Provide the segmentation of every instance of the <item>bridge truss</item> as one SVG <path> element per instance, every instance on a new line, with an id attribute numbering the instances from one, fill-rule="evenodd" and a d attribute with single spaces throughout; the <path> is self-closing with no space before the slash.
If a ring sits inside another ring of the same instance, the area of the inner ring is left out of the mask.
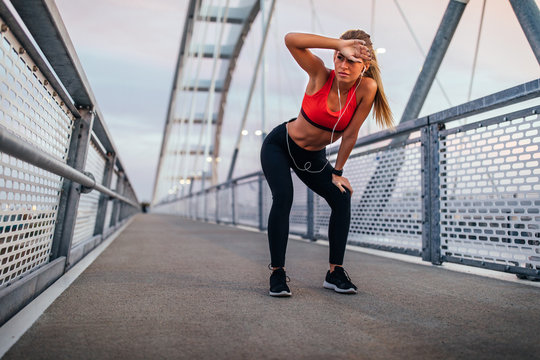
<path id="1" fill-rule="evenodd" d="M 246 37 L 260 9 L 260 0 L 231 1 L 227 0 L 191 0 L 189 4 L 172 88 L 154 188 L 153 203 L 173 198 L 189 191 L 195 181 L 210 182 L 214 185 L 217 181 L 217 165 L 220 160 L 220 139 L 226 101 L 236 63 Z"/>

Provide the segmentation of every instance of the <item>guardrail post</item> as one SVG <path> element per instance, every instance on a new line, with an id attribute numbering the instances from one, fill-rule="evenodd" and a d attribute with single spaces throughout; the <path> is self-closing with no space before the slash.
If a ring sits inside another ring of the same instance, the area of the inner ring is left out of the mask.
<path id="1" fill-rule="evenodd" d="M 219 192 L 221 189 L 220 185 L 219 187 L 218 185 L 215 192 L 216 194 L 215 205 L 216 203 L 215 211 L 215 215 L 216 223 L 220 224 L 219 214 L 219 210 L 218 212 L 219 206 Z"/>
<path id="2" fill-rule="evenodd" d="M 312 190 L 308 188 L 307 189 L 307 233 L 306 235 L 309 240 L 315 241 L 314 230 L 314 194 Z"/>
<path id="3" fill-rule="evenodd" d="M 121 201 L 117 199 L 115 199 L 113 205 L 113 210 L 111 216 L 111 226 L 115 226 L 119 223 L 120 209 Z M 124 186 L 124 173 L 120 170 L 117 177 L 116 192 L 118 192 L 116 193 L 123 194 Z"/>
<path id="4" fill-rule="evenodd" d="M 236 204 L 236 195 L 235 197 L 236 189 L 236 181 L 233 181 L 229 183 L 230 185 L 232 197 L 232 223 L 233 225 L 237 225 L 236 216 L 236 210 L 235 212 Z"/>
<path id="5" fill-rule="evenodd" d="M 263 208 L 263 184 L 264 186 L 263 179 L 263 174 L 259 174 L 258 177 L 258 204 L 259 224 L 259 230 L 262 231 L 264 230 Z"/>
<path id="6" fill-rule="evenodd" d="M 109 196 L 101 193 L 98 205 L 98 210 L 96 218 L 96 222 L 94 231 L 94 235 L 100 234 L 103 236 L 106 229 L 106 218 L 107 208 L 109 201 Z M 108 152 L 107 155 L 107 161 L 105 166 L 102 185 L 108 188 L 110 188 L 111 183 L 114 172 L 114 168 L 116 159 L 116 154 Z"/>
<path id="7" fill-rule="evenodd" d="M 209 190 L 208 189 L 204 189 L 203 192 L 203 196 L 204 196 L 203 200 L 204 208 L 203 206 L 204 217 L 204 221 L 208 222 L 209 221 L 208 212 L 208 194 Z"/>
<path id="8" fill-rule="evenodd" d="M 423 211 L 422 232 L 422 260 L 429 261 L 439 266 L 442 262 L 441 256 L 440 231 L 440 182 L 439 177 L 440 173 L 439 164 L 439 131 L 443 126 L 443 124 L 433 124 L 422 128 L 421 132 L 422 152 L 421 156 L 422 166 L 422 195 L 423 203 L 422 207 Z"/>
<path id="9" fill-rule="evenodd" d="M 61 193 L 50 257 L 51 261 L 62 256 L 66 256 L 66 261 L 65 270 L 70 266 L 69 259 L 69 255 L 76 219 L 81 190 L 81 185 L 64 178 Z M 90 142 L 91 134 L 94 118 L 94 111 L 86 109 L 80 109 L 81 118 L 75 120 L 68 154 L 67 164 L 77 170 L 84 171 Z"/>
<path id="10" fill-rule="evenodd" d="M 126 213 L 127 206 L 131 206 L 123 202 L 120 202 L 119 207 L 119 221 L 122 221 L 129 216 Z M 126 197 L 130 198 L 130 196 L 127 196 L 128 190 L 131 190 L 129 181 L 128 180 L 126 176 L 124 176 L 123 179 L 123 183 L 122 190 L 121 194 Z"/>

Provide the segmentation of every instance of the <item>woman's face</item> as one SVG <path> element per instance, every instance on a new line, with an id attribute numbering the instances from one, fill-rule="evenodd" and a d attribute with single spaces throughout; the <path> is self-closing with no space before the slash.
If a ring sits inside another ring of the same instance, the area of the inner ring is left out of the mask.
<path id="1" fill-rule="evenodd" d="M 336 51 L 334 58 L 334 63 L 335 73 L 339 80 L 346 82 L 356 81 L 360 76 L 364 70 L 364 68 L 368 69 L 369 65 L 362 58 L 357 61 L 347 60 L 341 53 Z"/>

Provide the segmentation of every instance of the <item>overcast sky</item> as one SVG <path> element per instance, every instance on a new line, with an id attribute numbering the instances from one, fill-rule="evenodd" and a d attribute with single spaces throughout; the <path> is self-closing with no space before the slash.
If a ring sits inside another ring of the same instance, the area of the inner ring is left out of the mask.
<path id="1" fill-rule="evenodd" d="M 165 120 L 188 0 L 55 0 L 131 181 L 140 200 L 147 201 L 151 198 Z M 267 130 L 297 114 L 307 78 L 287 52 L 282 40 L 285 33 L 292 31 L 312 31 L 336 37 L 349 28 L 362 28 L 371 33 L 375 47 L 384 47 L 387 51 L 379 56 L 385 88 L 395 115 L 399 119 L 424 59 L 408 30 L 393 0 L 377 0 L 373 19 L 372 0 L 329 1 L 325 0 L 278 1 L 267 45 L 268 79 L 268 111 Z M 540 77 L 540 69 L 508 2 L 501 0 L 487 0 L 472 99 Z M 457 105 L 466 101 L 483 0 L 470 0 L 439 72 L 439 78 L 452 104 Z M 258 18 L 247 39 L 237 66 L 229 97 L 224 124 L 233 133 L 237 133 L 238 110 L 243 108 L 261 33 L 261 25 Z M 448 0 L 398 0 L 399 4 L 423 48 L 427 52 L 447 5 Z M 420 115 L 425 115 L 449 107 L 439 88 L 434 85 Z M 253 131 L 260 128 L 257 113 L 260 109 L 259 95 L 254 98 L 248 128 Z M 260 139 L 254 136 L 246 139 L 246 149 L 260 144 Z M 330 67 L 331 54 L 323 51 L 320 55 Z M 230 136 L 221 146 L 227 150 L 236 137 Z M 256 156 L 243 151 L 248 163 L 256 161 Z M 251 166 L 247 169 L 239 168 L 235 175 L 256 170 Z M 376 129 L 368 122 L 363 130 Z M 222 168 L 228 168 L 225 160 Z"/>

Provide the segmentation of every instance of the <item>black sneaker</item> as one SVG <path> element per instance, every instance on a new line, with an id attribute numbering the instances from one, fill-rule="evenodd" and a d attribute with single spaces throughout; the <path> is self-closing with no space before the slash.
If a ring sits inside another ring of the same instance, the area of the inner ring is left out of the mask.
<path id="1" fill-rule="evenodd" d="M 287 284 L 287 277 L 284 268 L 278 268 L 272 272 L 270 279 L 270 288 L 269 295 L 277 297 L 287 297 L 291 296 L 291 292 Z"/>
<path id="2" fill-rule="evenodd" d="M 324 288 L 331 289 L 339 293 L 348 294 L 357 294 L 357 287 L 352 283 L 350 278 L 345 270 L 341 266 L 336 266 L 333 272 L 328 271 L 325 280 L 323 284 Z"/>

